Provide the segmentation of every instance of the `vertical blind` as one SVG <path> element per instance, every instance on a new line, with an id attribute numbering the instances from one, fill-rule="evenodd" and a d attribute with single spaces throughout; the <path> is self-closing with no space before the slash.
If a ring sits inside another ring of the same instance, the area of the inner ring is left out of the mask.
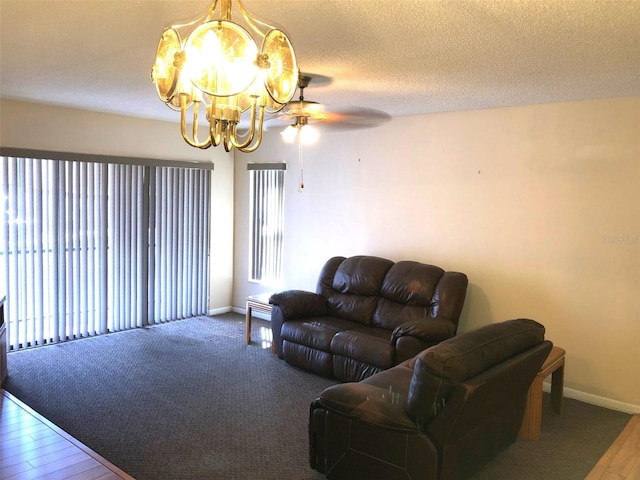
<path id="1" fill-rule="evenodd" d="M 284 212 L 284 169 L 287 164 L 251 164 L 247 166 L 250 171 L 250 201 L 251 207 L 250 224 L 250 280 L 268 283 L 276 283 L 281 279 L 283 262 L 282 252 L 283 248 Z"/>
<path id="2" fill-rule="evenodd" d="M 208 289 L 208 251 L 210 170 L 10 157 L 1 157 L 0 182 L 4 214 L 0 242 L 0 265 L 7 301 L 5 305 L 9 346 L 12 350 L 133 328 L 180 318 L 206 313 Z"/>

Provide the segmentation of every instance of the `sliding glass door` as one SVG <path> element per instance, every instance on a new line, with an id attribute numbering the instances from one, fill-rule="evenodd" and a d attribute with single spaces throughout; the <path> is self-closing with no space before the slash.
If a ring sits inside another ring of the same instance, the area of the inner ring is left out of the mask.
<path id="1" fill-rule="evenodd" d="M 9 346 L 12 350 L 133 328 L 206 313 L 208 289 L 208 251 L 210 170 L 112 163 L 1 157 L 0 180 L 3 214 L 0 242 L 0 280 L 7 295 L 6 315 Z"/>

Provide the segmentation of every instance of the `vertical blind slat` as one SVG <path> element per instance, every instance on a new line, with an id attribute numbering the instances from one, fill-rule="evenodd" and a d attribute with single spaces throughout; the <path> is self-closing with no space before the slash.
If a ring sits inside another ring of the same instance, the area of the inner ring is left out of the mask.
<path id="1" fill-rule="evenodd" d="M 42 187 L 43 183 L 42 174 L 42 162 L 37 162 L 33 161 L 34 173 L 34 182 L 33 184 L 34 196 L 34 275 L 33 280 L 34 298 L 39 300 L 35 302 L 34 323 L 34 327 L 35 331 L 34 336 L 36 344 L 41 345 L 44 343 L 44 332 L 43 301 L 39 301 L 44 297 L 44 256 L 43 227 L 44 218 L 43 213 L 43 200 Z"/>
<path id="2" fill-rule="evenodd" d="M 99 302 L 100 334 L 104 334 L 108 332 L 109 318 L 109 310 L 108 306 L 109 290 L 108 275 L 111 269 L 108 262 L 108 236 L 109 206 L 110 202 L 104 200 L 109 190 L 109 165 L 103 164 L 99 167 L 100 177 L 98 182 L 100 194 L 96 200 L 99 204 L 100 215 L 98 225 L 99 229 L 98 240 L 100 250 L 98 254 L 99 258 L 98 269 L 96 273 L 96 282 L 100 287 Z"/>

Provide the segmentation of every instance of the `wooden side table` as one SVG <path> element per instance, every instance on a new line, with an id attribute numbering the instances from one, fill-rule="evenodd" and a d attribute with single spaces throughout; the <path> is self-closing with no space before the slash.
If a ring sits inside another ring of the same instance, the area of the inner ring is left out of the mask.
<path id="1" fill-rule="evenodd" d="M 252 314 L 253 310 L 270 315 L 272 308 L 271 304 L 269 303 L 270 293 L 266 293 L 264 294 L 254 295 L 247 297 L 246 308 L 246 317 L 245 326 L 246 330 L 245 335 L 245 341 L 248 346 L 251 342 L 251 328 Z M 275 352 L 275 347 L 272 341 L 272 347 L 271 345 L 272 352 Z"/>
<path id="2" fill-rule="evenodd" d="M 552 375 L 551 386 L 551 407 L 557 414 L 561 414 L 562 409 L 565 355 L 565 350 L 559 347 L 554 346 L 529 389 L 526 409 L 519 435 L 523 439 L 535 440 L 539 438 L 541 433 L 542 400 L 543 394 L 543 381 L 547 376 Z"/>

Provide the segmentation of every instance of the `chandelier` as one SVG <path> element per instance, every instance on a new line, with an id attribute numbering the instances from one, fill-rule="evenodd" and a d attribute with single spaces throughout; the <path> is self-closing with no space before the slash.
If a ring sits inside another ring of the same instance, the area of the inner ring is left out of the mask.
<path id="1" fill-rule="evenodd" d="M 298 84 L 298 68 L 292 44 L 284 32 L 250 15 L 239 0 L 214 0 L 209 9 L 195 20 L 169 26 L 163 32 L 159 42 L 151 76 L 160 99 L 170 108 L 181 113 L 181 135 L 190 146 L 204 149 L 222 144 L 227 153 L 235 148 L 243 152 L 254 152 L 261 144 L 264 116 L 278 112 L 292 99 Z M 203 114 L 209 124 L 206 138 L 199 140 L 199 120 Z M 188 116 L 192 125 L 191 133 L 187 127 Z"/>

